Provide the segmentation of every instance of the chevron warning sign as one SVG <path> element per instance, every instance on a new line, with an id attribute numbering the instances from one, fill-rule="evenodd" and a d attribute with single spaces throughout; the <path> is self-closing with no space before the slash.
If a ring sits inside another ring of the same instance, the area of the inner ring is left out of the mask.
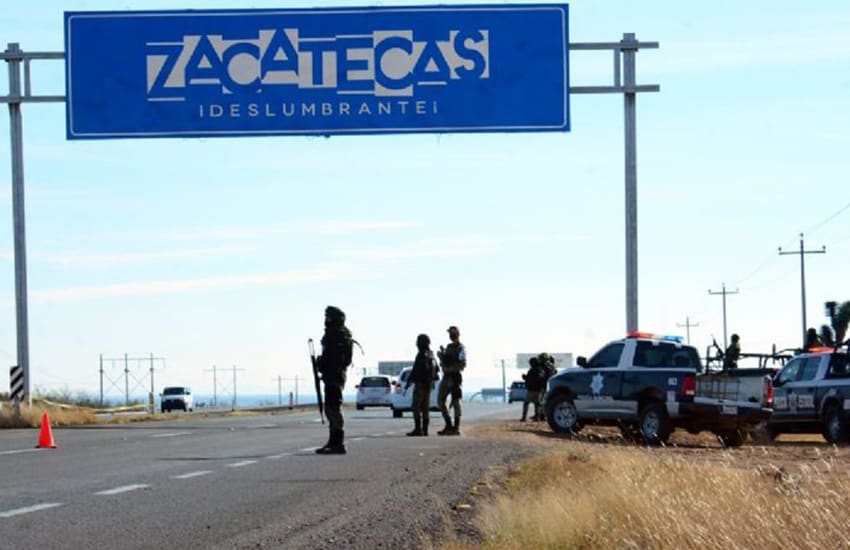
<path id="1" fill-rule="evenodd" d="M 10 368 L 10 400 L 20 402 L 24 399 L 24 375 L 22 367 L 16 365 Z"/>

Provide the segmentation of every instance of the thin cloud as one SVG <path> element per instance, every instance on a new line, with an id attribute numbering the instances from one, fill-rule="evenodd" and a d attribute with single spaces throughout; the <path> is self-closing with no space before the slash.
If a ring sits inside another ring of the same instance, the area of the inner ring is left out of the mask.
<path id="1" fill-rule="evenodd" d="M 184 241 L 207 240 L 236 239 L 247 239 L 289 234 L 343 234 L 368 231 L 380 231 L 399 230 L 417 228 L 418 224 L 405 221 L 363 221 L 341 220 L 318 220 L 310 221 L 291 222 L 287 224 L 275 226 L 241 226 L 197 228 L 184 230 L 178 230 L 172 229 L 165 231 L 141 232 L 126 234 L 122 237 L 137 240 L 163 239 Z"/>
<path id="2" fill-rule="evenodd" d="M 249 287 L 266 286 L 284 286 L 356 279 L 361 279 L 367 276 L 364 271 L 347 264 L 330 264 L 306 269 L 269 273 L 188 279 L 133 282 L 94 286 L 82 286 L 33 291 L 32 296 L 35 303 L 42 304 L 85 301 L 108 298 L 152 296 L 170 294 L 184 294 L 222 290 L 231 290 Z"/>
<path id="3" fill-rule="evenodd" d="M 158 263 L 178 260 L 183 261 L 233 256 L 252 250 L 252 247 L 242 246 L 222 246 L 209 248 L 172 250 L 152 252 L 87 254 L 82 253 L 41 254 L 33 256 L 33 261 L 73 268 L 99 268 Z"/>
<path id="4" fill-rule="evenodd" d="M 377 261 L 407 260 L 424 258 L 461 257 L 479 257 L 494 253 L 505 244 L 520 243 L 569 242 L 582 240 L 586 237 L 557 235 L 549 236 L 515 236 L 503 238 L 493 238 L 471 237 L 411 242 L 400 245 L 376 248 L 338 250 L 331 253 L 337 258 Z"/>

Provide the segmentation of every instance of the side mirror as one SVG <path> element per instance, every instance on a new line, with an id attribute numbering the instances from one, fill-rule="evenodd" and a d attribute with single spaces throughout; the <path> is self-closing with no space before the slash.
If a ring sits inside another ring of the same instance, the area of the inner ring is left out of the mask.
<path id="1" fill-rule="evenodd" d="M 576 364 L 581 367 L 583 368 L 587 368 L 587 359 L 583 356 L 578 356 L 576 360 Z"/>
<path id="2" fill-rule="evenodd" d="M 358 384 L 356 384 L 355 387 L 355 389 L 359 389 L 360 385 Z"/>

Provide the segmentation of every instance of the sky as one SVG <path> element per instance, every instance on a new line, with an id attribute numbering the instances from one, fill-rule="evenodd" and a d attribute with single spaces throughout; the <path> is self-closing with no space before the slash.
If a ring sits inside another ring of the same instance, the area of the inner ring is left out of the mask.
<path id="1" fill-rule="evenodd" d="M 623 99 L 617 95 L 572 95 L 570 132 L 309 137 L 294 136 L 180 139 L 66 140 L 64 104 L 26 104 L 23 108 L 31 387 L 98 394 L 100 357 L 105 357 L 106 393 L 123 393 L 123 359 L 156 356 L 155 385 L 192 385 L 197 393 L 213 393 L 213 369 L 235 369 L 239 393 L 277 393 L 279 376 L 285 391 L 311 375 L 307 340 L 321 338 L 324 307 L 341 307 L 365 354 L 356 353 L 350 384 L 384 360 L 413 360 L 417 333 L 428 333 L 435 345 L 447 343 L 446 327 L 457 324 L 467 349 L 466 391 L 502 385 L 502 359 L 508 364 L 507 382 L 520 377 L 513 365 L 516 353 L 545 351 L 589 355 L 626 332 Z M 780 255 L 778 251 L 799 251 L 801 232 L 807 249 L 827 252 L 804 255 L 808 326 L 825 324 L 824 301 L 850 301 L 846 272 L 850 250 L 850 156 L 848 150 L 850 79 L 850 4 L 840 1 L 794 2 L 576 0 L 570 3 L 570 42 L 612 42 L 629 32 L 661 46 L 637 53 L 637 83 L 660 85 L 660 92 L 637 95 L 638 326 L 643 331 L 686 336 L 702 353 L 714 338 L 723 343 L 723 287 L 736 294 L 726 295 L 726 331 L 740 334 L 744 353 L 800 346 L 803 329 L 800 255 Z M 63 11 L 375 6 L 407 3 L 297 1 L 236 3 L 215 1 L 35 1 L 11 3 L 0 12 L 0 45 L 17 41 L 24 51 L 63 51 Z M 9 117 L 0 112 L 0 361 L 11 367 L 17 362 Z M 611 53 L 573 51 L 569 57 L 571 86 L 612 84 Z M 34 93 L 65 94 L 63 62 L 33 63 Z M 131 362 L 132 386 L 147 391 L 149 362 Z M 7 70 L 0 71 L 0 94 L 8 93 Z"/>

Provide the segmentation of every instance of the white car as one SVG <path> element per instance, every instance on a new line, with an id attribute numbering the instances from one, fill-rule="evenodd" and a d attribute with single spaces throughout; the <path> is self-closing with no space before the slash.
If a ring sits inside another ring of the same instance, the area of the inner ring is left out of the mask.
<path id="1" fill-rule="evenodd" d="M 393 417 L 398 418 L 402 417 L 404 412 L 411 412 L 412 398 L 414 387 L 412 383 L 409 388 L 405 389 L 406 382 L 412 371 L 412 367 L 406 367 L 400 373 L 398 379 L 395 384 L 392 394 L 392 406 Z M 430 394 L 430 411 L 439 411 L 437 400 L 438 391 L 441 380 L 437 380 Z"/>
<path id="2" fill-rule="evenodd" d="M 161 395 L 161 410 L 163 413 L 177 409 L 185 411 L 192 411 L 194 407 L 192 394 L 190 388 L 186 387 L 165 387 Z"/>
<path id="3" fill-rule="evenodd" d="M 389 377 L 383 376 L 364 376 L 356 387 L 357 391 L 356 398 L 356 410 L 362 410 L 366 407 L 392 407 L 391 397 L 392 385 Z"/>

